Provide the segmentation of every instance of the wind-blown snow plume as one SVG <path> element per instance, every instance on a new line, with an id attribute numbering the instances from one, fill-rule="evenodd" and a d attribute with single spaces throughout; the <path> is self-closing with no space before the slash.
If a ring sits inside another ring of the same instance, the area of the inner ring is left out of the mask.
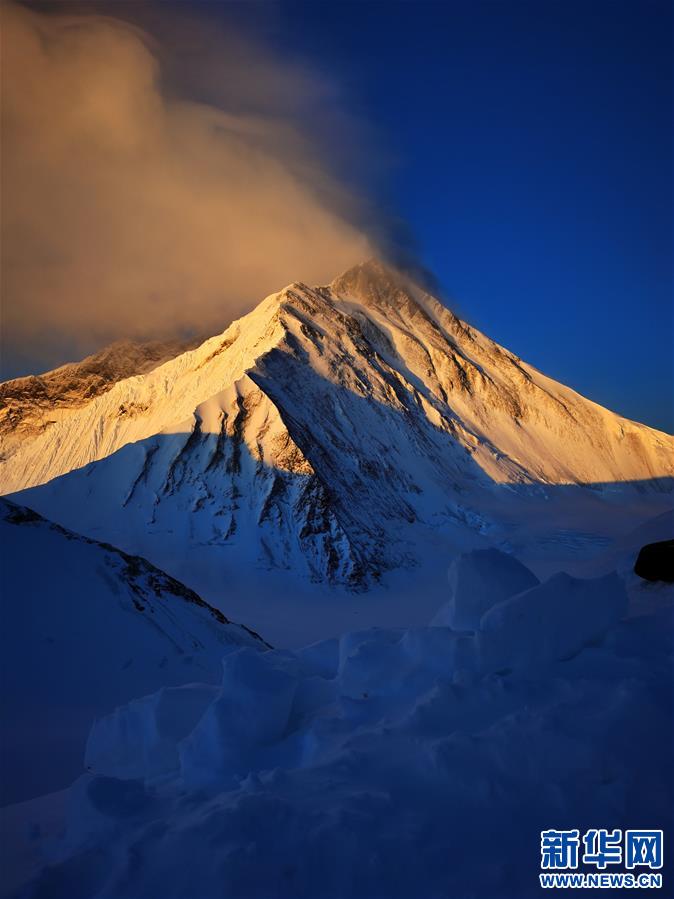
<path id="1" fill-rule="evenodd" d="M 224 32 L 219 72 L 209 71 L 210 92 L 203 90 L 205 78 L 169 71 L 161 44 L 134 25 L 109 16 L 42 13 L 9 2 L 3 9 L 3 172 L 2 235 L 5 360 L 9 375 L 63 361 L 117 337 L 174 336 L 182 331 L 202 333 L 219 330 L 264 294 L 298 277 L 315 284 L 364 255 L 368 242 L 351 222 L 358 220 L 357 203 L 331 175 L 328 165 L 299 122 L 334 100 L 331 86 L 312 73 L 275 57 L 233 32 Z M 190 61 L 199 57 L 198 47 L 191 47 Z"/>

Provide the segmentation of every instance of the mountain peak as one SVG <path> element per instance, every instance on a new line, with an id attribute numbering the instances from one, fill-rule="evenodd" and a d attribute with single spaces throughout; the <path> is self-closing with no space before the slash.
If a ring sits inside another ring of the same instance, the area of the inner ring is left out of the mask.
<path id="1" fill-rule="evenodd" d="M 611 414 L 536 371 L 458 319 L 410 277 L 375 259 L 352 267 L 326 287 L 313 288 L 297 282 L 270 296 L 222 333 L 149 373 L 121 380 L 82 405 L 56 409 L 51 401 L 34 410 L 35 432 L 28 434 L 9 421 L 6 438 L 0 432 L 0 480 L 6 493 L 32 488 L 24 501 L 60 523 L 142 553 L 180 578 L 186 545 L 196 547 L 214 584 L 226 559 L 233 577 L 245 560 L 257 568 L 291 572 L 288 576 L 361 588 L 387 569 L 410 565 L 407 547 L 426 534 L 450 546 L 454 534 L 510 540 L 510 524 L 499 524 L 499 505 L 512 497 L 495 486 L 537 491 L 551 485 L 616 485 L 631 480 L 667 489 L 674 475 L 672 438 Z"/>
<path id="2" fill-rule="evenodd" d="M 396 300 L 415 301 L 414 294 L 420 291 L 409 277 L 401 271 L 384 263 L 380 259 L 373 257 L 352 267 L 334 279 L 329 286 L 336 294 L 357 299 L 366 304 L 374 303 L 375 305 L 388 304 Z"/>

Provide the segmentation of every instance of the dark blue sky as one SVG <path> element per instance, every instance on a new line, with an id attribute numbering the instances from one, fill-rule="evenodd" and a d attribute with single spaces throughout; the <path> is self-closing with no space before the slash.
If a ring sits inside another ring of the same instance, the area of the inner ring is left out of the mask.
<path id="1" fill-rule="evenodd" d="M 358 171 L 365 188 L 390 213 L 407 223 L 421 259 L 437 276 L 451 304 L 471 322 L 539 368 L 615 411 L 667 430 L 674 428 L 672 357 L 672 7 L 667 1 L 501 2 L 439 2 L 282 2 L 278 4 L 204 4 L 209 13 L 237 18 L 284 54 L 301 58 L 339 85 L 343 106 L 375 130 L 374 150 Z M 353 150 L 344 153 L 345 167 L 353 164 Z M 333 155 L 339 164 L 342 153 L 336 144 Z"/>

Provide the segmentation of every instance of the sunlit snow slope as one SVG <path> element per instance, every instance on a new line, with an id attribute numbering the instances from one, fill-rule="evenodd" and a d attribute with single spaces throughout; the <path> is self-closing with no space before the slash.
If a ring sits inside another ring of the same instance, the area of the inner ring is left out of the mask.
<path id="1" fill-rule="evenodd" d="M 375 261 L 348 271 L 325 288 L 294 284 L 269 298 L 221 334 L 148 373 L 125 379 L 81 407 L 64 411 L 48 430 L 14 445 L 0 464 L 0 484 L 5 494 L 33 487 L 20 500 L 80 531 L 141 550 L 164 568 L 167 555 L 186 545 L 213 550 L 223 573 L 244 561 L 293 572 L 312 580 L 363 586 L 383 571 L 417 562 L 421 531 L 463 530 L 481 537 L 512 512 L 493 513 L 504 497 L 541 495 L 541 502 L 567 485 L 586 485 L 600 495 L 630 481 L 647 491 L 670 491 L 674 472 L 674 438 L 617 416 L 540 373 L 454 316 L 439 301 Z"/>
<path id="2" fill-rule="evenodd" d="M 170 359 L 195 346 L 199 342 L 181 340 L 140 342 L 128 340 L 116 342 L 76 363 L 70 363 L 43 374 L 20 377 L 0 384 L 0 438 L 2 442 L 2 456 L 7 457 L 13 454 L 20 442 L 46 431 L 59 420 L 64 411 L 84 406 L 97 396 L 104 393 L 120 380 L 148 372 Z"/>

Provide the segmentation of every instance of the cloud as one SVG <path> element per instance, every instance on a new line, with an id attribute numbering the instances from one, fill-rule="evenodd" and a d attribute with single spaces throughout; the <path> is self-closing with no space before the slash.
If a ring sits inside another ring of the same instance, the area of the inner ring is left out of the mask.
<path id="1" fill-rule="evenodd" d="M 319 284 L 373 251 L 357 222 L 364 219 L 364 209 L 334 176 L 310 129 L 311 112 L 334 103 L 334 88 L 310 71 L 281 60 L 229 28 L 202 46 L 204 30 L 184 28 L 180 52 L 173 52 L 166 34 L 155 39 L 137 25 L 102 14 L 46 14 L 14 4 L 3 6 L 2 154 L 2 311 L 6 366 L 57 362 L 118 337 L 161 337 L 183 333 L 215 333 L 270 292 L 296 279 Z"/>

